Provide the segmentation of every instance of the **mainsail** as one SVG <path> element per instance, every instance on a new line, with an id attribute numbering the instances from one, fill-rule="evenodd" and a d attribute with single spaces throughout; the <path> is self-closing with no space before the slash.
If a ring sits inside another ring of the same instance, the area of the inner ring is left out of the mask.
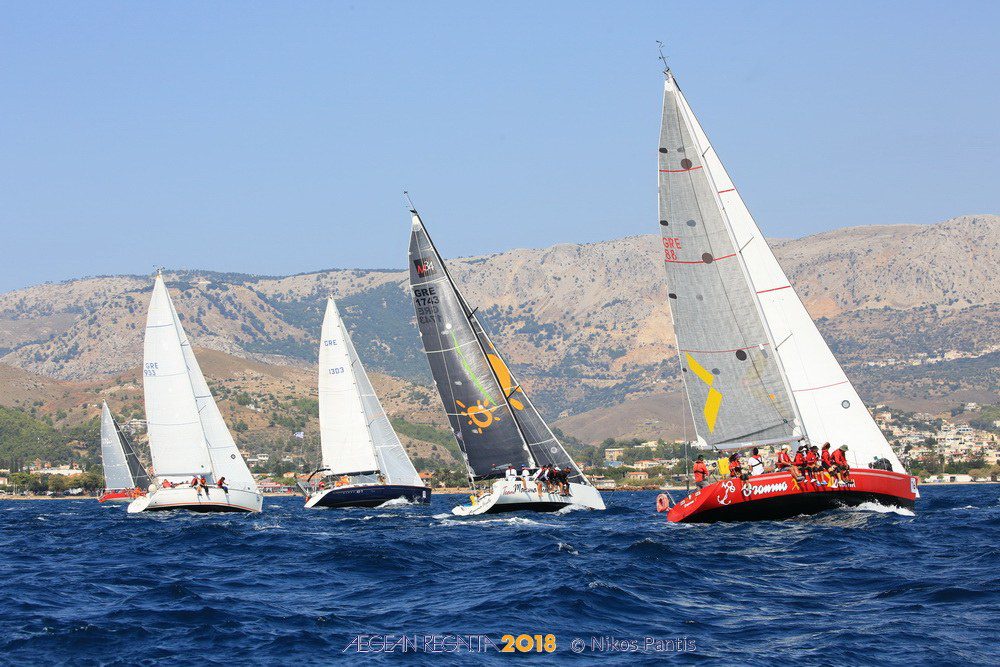
<path id="1" fill-rule="evenodd" d="M 106 402 L 102 402 L 101 431 L 102 462 L 106 489 L 126 489 L 138 487 L 144 489 L 150 484 L 150 480 L 132 446 L 111 414 Z"/>
<path id="2" fill-rule="evenodd" d="M 416 316 L 427 358 L 454 434 L 465 457 L 472 480 L 495 474 L 498 468 L 510 464 L 517 466 L 551 464 L 572 469 L 572 482 L 586 482 L 584 478 L 514 378 L 502 356 L 457 288 L 416 211 L 411 209 L 412 225 L 409 255 L 410 283 Z"/>
<path id="3" fill-rule="evenodd" d="M 659 197 L 660 223 L 671 307 L 685 385 L 698 436 L 707 444 L 721 448 L 753 442 L 790 440 L 804 436 L 812 443 L 848 444 L 851 464 L 866 468 L 876 457 L 888 459 L 898 472 L 903 468 L 816 327 L 781 268 L 681 92 L 672 73 L 666 71 L 659 153 Z"/>
<path id="4" fill-rule="evenodd" d="M 319 357 L 319 410 L 323 467 L 335 475 L 381 472 L 387 483 L 414 486 L 424 485 L 393 428 L 375 392 L 338 311 L 334 300 L 329 298 L 324 316 Z"/>
<path id="5" fill-rule="evenodd" d="M 161 276 L 157 275 L 152 293 L 147 319 L 144 342 L 143 385 L 148 434 L 153 467 L 157 477 L 179 479 L 188 478 L 194 474 L 212 475 L 212 464 L 188 370 L 174 318 L 172 304 Z"/>
<path id="6" fill-rule="evenodd" d="M 202 428 L 216 479 L 225 476 L 227 487 L 245 490 L 255 493 L 259 490 L 256 483 L 225 422 L 208 386 L 172 303 L 168 296 L 168 301 L 190 380 L 190 385 L 194 395 Z"/>

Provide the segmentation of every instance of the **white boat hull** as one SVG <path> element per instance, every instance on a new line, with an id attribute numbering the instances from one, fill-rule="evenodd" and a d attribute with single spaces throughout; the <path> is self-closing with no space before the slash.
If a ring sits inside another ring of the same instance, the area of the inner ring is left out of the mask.
<path id="1" fill-rule="evenodd" d="M 228 493 L 218 488 L 212 488 L 200 491 L 189 487 L 158 488 L 146 496 L 139 497 L 129 504 L 127 510 L 129 514 L 154 511 L 177 510 L 185 510 L 199 512 L 259 512 L 262 508 L 263 497 L 261 493 L 234 489 L 230 489 Z"/>
<path id="2" fill-rule="evenodd" d="M 545 491 L 539 494 L 531 482 L 526 492 L 520 481 L 499 480 L 493 484 L 491 491 L 473 504 L 454 507 L 452 513 L 459 516 L 471 516 L 483 514 L 519 511 L 553 512 L 572 505 L 597 510 L 607 509 L 599 491 L 590 485 L 571 483 L 569 496 Z"/>

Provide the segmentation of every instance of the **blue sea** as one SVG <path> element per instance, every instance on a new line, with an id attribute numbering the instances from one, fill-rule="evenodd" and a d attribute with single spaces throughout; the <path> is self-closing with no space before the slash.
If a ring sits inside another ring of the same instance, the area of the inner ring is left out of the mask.
<path id="1" fill-rule="evenodd" d="M 1000 485 L 924 487 L 915 513 L 870 506 L 781 522 L 722 525 L 670 525 L 653 510 L 655 492 L 609 494 L 607 512 L 574 511 L 555 515 L 520 514 L 456 520 L 447 513 L 461 496 L 435 496 L 432 506 L 304 512 L 300 498 L 268 498 L 260 515 L 126 514 L 122 505 L 100 505 L 95 501 L 0 501 L 0 664 L 149 665 L 169 661 L 198 665 L 323 665 L 346 659 L 451 664 L 461 660 L 501 664 L 515 657 L 501 648 L 543 650 L 518 657 L 547 664 L 569 659 L 613 663 L 782 664 L 810 665 L 974 663 L 996 664 L 1000 606 Z"/>

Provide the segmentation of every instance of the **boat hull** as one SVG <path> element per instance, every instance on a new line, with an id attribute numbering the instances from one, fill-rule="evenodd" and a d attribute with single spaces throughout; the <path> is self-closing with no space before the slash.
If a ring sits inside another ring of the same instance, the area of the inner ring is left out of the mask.
<path id="1" fill-rule="evenodd" d="M 912 509 L 918 496 L 916 476 L 888 471 L 851 468 L 851 477 L 855 485 L 837 488 L 810 481 L 796 482 L 790 473 L 770 473 L 752 477 L 745 482 L 738 479 L 721 480 L 691 494 L 668 511 L 668 521 L 693 523 L 779 520 L 801 515 L 813 514 L 839 507 L 856 506 L 867 502 Z"/>
<path id="2" fill-rule="evenodd" d="M 333 488 L 315 493 L 308 498 L 305 504 L 305 508 L 376 507 L 390 501 L 402 498 L 411 503 L 429 504 L 431 495 L 431 488 L 422 486 L 392 485 L 360 485 Z"/>
<path id="3" fill-rule="evenodd" d="M 148 495 L 137 498 L 129 504 L 127 511 L 131 514 L 146 512 L 177 510 L 183 510 L 202 513 L 229 512 L 260 512 L 262 508 L 263 496 L 258 492 L 230 489 L 228 493 L 218 488 L 211 488 L 200 493 L 195 489 L 189 487 L 157 488 Z"/>
<path id="4" fill-rule="evenodd" d="M 469 516 L 522 511 L 545 512 L 554 512 L 570 506 L 581 506 L 589 509 L 604 510 L 605 504 L 599 491 L 590 485 L 571 483 L 569 496 L 543 491 L 540 495 L 530 484 L 527 492 L 519 481 L 499 480 L 493 484 L 491 491 L 471 505 L 461 505 L 453 508 L 452 513 L 459 516 Z"/>
<path id="5" fill-rule="evenodd" d="M 121 490 L 107 490 L 97 499 L 101 503 L 109 502 L 128 503 L 137 497 L 136 491 L 133 489 L 123 489 Z"/>

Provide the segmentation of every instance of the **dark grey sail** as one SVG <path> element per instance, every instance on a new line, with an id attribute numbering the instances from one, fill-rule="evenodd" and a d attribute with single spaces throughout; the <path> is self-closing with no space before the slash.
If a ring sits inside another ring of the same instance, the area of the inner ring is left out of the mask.
<path id="1" fill-rule="evenodd" d="M 413 219 L 409 256 L 410 284 L 418 326 L 428 361 L 454 434 L 463 453 L 472 479 L 488 477 L 509 464 L 535 466 L 534 460 L 482 346 L 485 337 L 477 320 L 452 281 L 416 211 L 411 211 Z"/>
<path id="2" fill-rule="evenodd" d="M 718 192 L 705 167 L 703 152 L 691 119 L 687 118 L 673 76 L 668 73 L 664 95 L 659 154 L 659 207 L 664 257 L 668 280 L 669 299 L 687 393 L 699 438 L 714 446 L 794 437 L 795 415 L 779 366 L 753 291 L 726 220 L 720 198 L 726 191 Z"/>

